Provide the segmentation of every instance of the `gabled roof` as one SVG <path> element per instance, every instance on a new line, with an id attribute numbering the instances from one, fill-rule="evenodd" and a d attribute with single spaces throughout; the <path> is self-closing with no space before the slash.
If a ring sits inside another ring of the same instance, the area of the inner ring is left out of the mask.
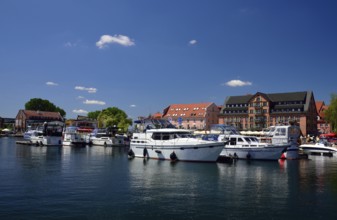
<path id="1" fill-rule="evenodd" d="M 319 114 L 321 110 L 322 111 L 325 104 L 324 105 L 324 101 L 316 101 L 315 105 L 316 103 L 316 107 L 317 111 Z"/>
<path id="2" fill-rule="evenodd" d="M 325 110 L 326 110 L 330 107 L 326 105 L 325 105 L 324 101 L 318 101 L 314 104 L 316 104 L 316 107 L 318 115 L 322 118 L 324 118 L 325 114 Z"/>
<path id="3" fill-rule="evenodd" d="M 248 101 L 255 95 L 246 95 L 242 96 L 232 96 L 228 97 L 228 100 L 227 98 L 226 104 L 240 104 L 238 103 L 242 104 L 250 102 Z"/>
<path id="4" fill-rule="evenodd" d="M 309 92 L 299 92 L 279 93 L 274 93 L 270 94 L 262 93 L 258 92 L 258 93 L 254 95 L 234 96 L 232 96 L 228 97 L 226 104 L 230 104 L 247 103 L 249 102 L 251 98 L 255 97 L 257 94 L 261 95 L 262 95 L 268 99 L 272 102 L 278 102 L 283 101 L 281 102 L 294 101 L 306 101 L 307 96 Z"/>
<path id="5" fill-rule="evenodd" d="M 63 119 L 59 112 L 53 112 L 43 111 L 25 110 L 20 110 L 26 117 L 27 119 L 36 118 L 45 118 L 59 120 L 63 120 Z"/>
<path id="6" fill-rule="evenodd" d="M 218 108 L 215 104 L 211 102 L 206 102 L 208 103 L 203 103 L 183 104 L 173 104 L 166 108 L 166 111 L 164 116 L 162 117 L 189 117 L 193 116 L 200 117 L 204 117 L 207 109 L 210 106 L 214 104 L 216 106 L 217 110 Z"/>
<path id="7" fill-rule="evenodd" d="M 281 101 L 285 102 L 290 101 L 305 101 L 307 96 L 308 92 L 304 91 L 306 92 L 297 92 L 281 93 L 267 94 L 268 96 L 272 102 L 277 102 Z"/>
<path id="8" fill-rule="evenodd" d="M 266 100 L 271 101 L 267 94 L 259 92 L 255 93 L 257 94 L 251 96 L 251 97 L 248 101 L 248 102 L 252 101 L 250 100 L 257 96 L 261 96 L 265 98 Z"/>

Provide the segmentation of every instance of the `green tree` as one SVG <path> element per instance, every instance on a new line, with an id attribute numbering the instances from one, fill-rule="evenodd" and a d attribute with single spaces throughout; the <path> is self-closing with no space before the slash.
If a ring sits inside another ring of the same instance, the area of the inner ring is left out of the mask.
<path id="1" fill-rule="evenodd" d="M 331 99 L 329 107 L 324 113 L 325 115 L 325 120 L 330 123 L 331 127 L 331 129 L 333 132 L 337 132 L 337 94 L 332 94 L 331 97 Z"/>
<path id="2" fill-rule="evenodd" d="M 88 118 L 92 119 L 97 120 L 99 115 L 99 114 L 102 112 L 98 110 L 96 111 L 90 112 L 87 114 Z"/>
<path id="3" fill-rule="evenodd" d="M 124 132 L 126 132 L 129 126 L 132 125 L 132 119 L 127 118 L 127 114 L 123 111 L 116 107 L 112 107 L 102 110 L 97 119 L 98 121 L 98 127 L 102 128 L 103 127 L 114 127 L 116 126 Z"/>
<path id="4" fill-rule="evenodd" d="M 60 113 L 63 118 L 66 114 L 66 112 L 62 109 L 56 106 L 52 103 L 50 101 L 39 98 L 33 98 L 25 104 L 25 110 L 43 111 L 58 112 Z"/>

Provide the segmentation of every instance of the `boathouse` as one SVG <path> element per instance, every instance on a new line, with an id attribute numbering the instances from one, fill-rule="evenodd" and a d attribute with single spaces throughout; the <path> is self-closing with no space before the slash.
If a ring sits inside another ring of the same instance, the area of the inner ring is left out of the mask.
<path id="1" fill-rule="evenodd" d="M 21 132 L 25 132 L 30 125 L 33 129 L 41 125 L 45 122 L 54 121 L 62 121 L 64 120 L 60 113 L 58 112 L 39 111 L 29 110 L 19 110 L 15 120 L 15 127 L 16 131 Z"/>

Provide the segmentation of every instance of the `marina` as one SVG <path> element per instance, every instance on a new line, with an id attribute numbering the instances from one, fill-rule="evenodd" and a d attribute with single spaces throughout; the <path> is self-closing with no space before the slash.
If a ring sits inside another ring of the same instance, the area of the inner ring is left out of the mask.
<path id="1" fill-rule="evenodd" d="M 81 148 L 66 146 L 29 146 L 16 144 L 18 138 L 4 137 L 0 139 L 0 219 L 165 219 L 250 219 L 254 218 L 273 219 L 332 219 L 335 215 L 335 207 L 337 196 L 335 179 L 337 168 L 337 157 L 311 156 L 306 160 L 252 161 L 240 160 L 230 163 L 196 163 L 176 162 L 135 158 L 129 160 L 127 147 L 86 146 Z"/>

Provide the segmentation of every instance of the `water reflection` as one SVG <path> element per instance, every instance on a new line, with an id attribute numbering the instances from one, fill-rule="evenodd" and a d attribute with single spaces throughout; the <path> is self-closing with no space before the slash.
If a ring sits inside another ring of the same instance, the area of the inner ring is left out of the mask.
<path id="1" fill-rule="evenodd" d="M 127 159 L 127 147 L 118 147 L 88 146 L 80 148 L 67 146 L 61 147 L 40 147 L 16 145 L 14 141 L 2 139 L 0 145 L 0 187 L 1 191 L 0 202 L 0 219 L 7 219 L 9 215 L 13 219 L 50 219 L 62 217 L 70 219 L 156 219 L 165 217 L 167 219 L 203 219 L 207 218 L 218 219 L 305 219 L 332 219 L 335 215 L 335 209 L 337 201 L 337 157 L 332 158 L 320 156 L 311 157 L 307 160 L 263 161 L 238 161 L 232 164 L 220 163 L 197 163 L 144 160 L 139 158 Z"/>

